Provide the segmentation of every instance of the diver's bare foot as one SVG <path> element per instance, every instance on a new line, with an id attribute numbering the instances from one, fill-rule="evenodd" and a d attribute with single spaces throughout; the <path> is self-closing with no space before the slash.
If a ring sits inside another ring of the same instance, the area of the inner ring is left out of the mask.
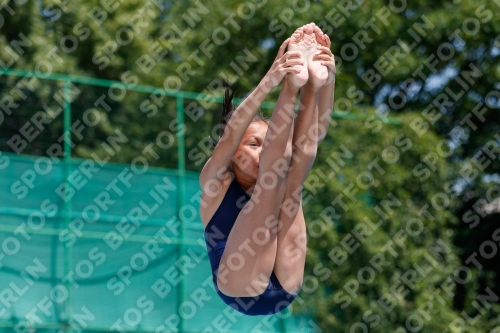
<path id="1" fill-rule="evenodd" d="M 330 47 L 330 41 L 327 35 L 324 34 L 319 27 L 318 27 L 312 22 L 316 44 L 311 52 L 311 56 L 308 60 L 308 67 L 309 75 L 313 85 L 316 87 L 320 87 L 324 85 L 329 77 L 328 68 L 322 64 L 322 61 L 315 59 L 315 55 L 321 54 L 321 51 L 316 49 L 317 46 L 323 46 Z"/>
<path id="2" fill-rule="evenodd" d="M 318 45 L 330 47 L 330 42 L 328 36 L 323 33 L 320 28 L 313 23 L 309 23 L 299 28 L 292 34 L 290 43 L 289 44 L 289 50 L 300 51 L 305 64 L 301 68 L 301 73 L 297 74 L 297 79 L 300 83 L 305 84 L 302 80 L 309 78 L 314 87 L 320 87 L 324 85 L 328 77 L 328 68 L 321 64 L 321 60 L 314 59 L 314 55 L 322 53 L 317 48 Z M 304 70 L 307 69 L 305 72 L 308 75 L 304 75 Z"/>
<path id="3" fill-rule="evenodd" d="M 311 33 L 308 34 L 304 31 L 306 26 L 302 26 L 297 29 L 292 35 L 288 44 L 288 51 L 297 51 L 301 54 L 301 58 L 304 64 L 300 65 L 296 65 L 295 67 L 300 69 L 300 73 L 294 74 L 290 73 L 290 80 L 293 85 L 298 87 L 302 87 L 308 80 L 309 76 L 307 64 L 308 64 L 310 46 L 312 41 L 311 37 Z"/>

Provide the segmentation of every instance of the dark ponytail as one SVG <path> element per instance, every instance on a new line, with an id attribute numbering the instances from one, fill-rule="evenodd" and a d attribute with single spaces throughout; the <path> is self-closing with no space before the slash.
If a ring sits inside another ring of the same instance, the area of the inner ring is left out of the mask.
<path id="1" fill-rule="evenodd" d="M 220 123 L 221 127 L 219 135 L 220 139 L 223 135 L 228 121 L 232 115 L 233 109 L 233 104 L 232 102 L 237 86 L 232 90 L 229 82 L 225 81 L 224 79 L 220 78 L 222 82 L 224 89 L 224 96 Z"/>
<path id="2" fill-rule="evenodd" d="M 232 102 L 237 86 L 232 89 L 228 81 L 224 80 L 223 78 L 219 78 L 221 81 L 224 88 L 224 94 L 222 106 L 222 110 L 219 124 L 220 126 L 217 139 L 211 139 L 213 147 L 215 147 L 220 139 L 223 135 L 227 124 L 233 112 L 233 104 Z"/>
<path id="3" fill-rule="evenodd" d="M 222 79 L 224 78 L 219 78 L 221 81 L 224 88 L 224 96 L 222 106 L 221 118 L 219 123 L 220 127 L 217 140 L 211 138 L 212 145 L 215 147 L 220 139 L 223 135 L 225 131 L 227 124 L 233 113 L 233 105 L 232 101 L 234 97 L 236 89 L 238 87 L 237 83 L 233 89 L 227 80 Z M 268 124 L 269 120 L 264 117 L 260 112 L 253 118 L 252 122 L 256 121 L 260 121 L 264 122 Z"/>

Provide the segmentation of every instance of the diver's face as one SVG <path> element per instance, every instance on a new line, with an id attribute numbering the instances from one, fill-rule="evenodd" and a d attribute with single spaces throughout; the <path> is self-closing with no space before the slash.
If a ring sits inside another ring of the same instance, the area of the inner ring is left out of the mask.
<path id="1" fill-rule="evenodd" d="M 258 176 L 260 155 L 261 153 L 266 133 L 267 133 L 268 127 L 267 123 L 260 121 L 250 123 L 238 147 L 232 160 L 233 170 L 238 177 L 250 180 L 256 180 Z"/>

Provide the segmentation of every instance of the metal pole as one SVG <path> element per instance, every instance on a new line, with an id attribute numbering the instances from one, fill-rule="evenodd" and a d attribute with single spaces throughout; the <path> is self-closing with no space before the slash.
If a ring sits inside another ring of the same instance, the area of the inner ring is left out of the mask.
<path id="1" fill-rule="evenodd" d="M 181 240 L 179 244 L 179 259 L 184 253 L 184 247 L 183 243 L 184 239 L 184 229 L 185 227 L 183 218 L 181 212 L 181 210 L 185 203 L 185 148 L 184 125 L 184 97 L 181 92 L 176 98 L 177 114 L 178 131 L 177 129 L 178 149 L 178 186 L 179 184 L 178 193 L 178 216 L 180 224 L 179 236 Z M 185 286 L 184 278 L 181 278 L 179 285 L 179 292 L 178 303 L 179 307 L 183 303 Z M 179 332 L 184 332 L 184 321 L 183 316 L 179 313 L 180 320 L 179 323 Z M 180 276 L 182 276 L 182 270 L 179 266 Z"/>
<path id="2" fill-rule="evenodd" d="M 64 128 L 63 126 L 64 134 L 64 158 L 63 162 L 64 168 L 64 180 L 66 188 L 69 188 L 69 176 L 71 172 L 71 132 L 70 128 L 71 124 L 71 81 L 69 78 L 64 81 L 64 107 L 63 114 Z M 72 230 L 68 227 L 71 221 L 71 198 L 65 198 L 64 213 L 65 229 L 71 234 Z M 71 286 L 69 281 L 65 281 L 65 286 L 68 292 L 68 296 L 65 302 L 65 321 L 68 322 L 71 317 L 71 305 L 70 301 L 71 291 Z M 71 267 L 71 247 L 64 246 L 64 255 L 65 253 L 64 267 L 65 275 L 69 274 Z M 72 329 L 70 325 L 66 325 L 64 332 L 71 333 Z"/>
<path id="3" fill-rule="evenodd" d="M 0 68 L 0 74 L 25 77 L 25 76 L 42 78 L 44 79 L 51 80 L 64 81 L 69 80 L 76 83 L 93 85 L 96 86 L 109 87 L 114 84 L 123 85 L 125 84 L 123 82 L 103 79 L 55 73 L 43 74 L 43 76 L 32 71 L 17 69 L 4 69 Z M 185 91 L 169 91 L 158 87 L 141 85 L 129 86 L 124 85 L 127 90 L 148 93 L 154 93 L 174 97 L 181 95 L 184 97 L 199 101 L 222 103 L 224 98 L 201 93 L 197 93 Z M 358 120 L 363 121 L 367 118 L 365 117 L 348 112 L 333 109 L 332 118 Z M 397 118 L 388 117 L 386 118 L 382 117 L 380 118 L 383 123 L 395 125 L 402 125 L 402 121 Z M 260 108 L 269 109 L 274 109 L 276 103 L 263 102 Z M 244 100 L 240 98 L 234 98 L 233 102 L 237 104 L 241 103 Z"/>

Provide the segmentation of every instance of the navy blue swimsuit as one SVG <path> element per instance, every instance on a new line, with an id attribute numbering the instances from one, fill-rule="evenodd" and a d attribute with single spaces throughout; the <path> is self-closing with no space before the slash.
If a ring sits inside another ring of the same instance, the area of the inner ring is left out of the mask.
<path id="1" fill-rule="evenodd" d="M 212 274 L 215 290 L 224 302 L 238 311 L 247 315 L 267 315 L 276 313 L 284 309 L 290 305 L 297 295 L 291 294 L 284 290 L 273 271 L 270 277 L 270 281 L 266 290 L 260 295 L 252 297 L 231 297 L 224 294 L 220 291 L 217 285 L 217 277 L 219 264 L 225 248 L 227 239 L 239 213 L 250 198 L 235 179 L 231 183 L 220 205 L 212 218 L 207 225 L 204 232 L 207 248 L 212 270 Z"/>

